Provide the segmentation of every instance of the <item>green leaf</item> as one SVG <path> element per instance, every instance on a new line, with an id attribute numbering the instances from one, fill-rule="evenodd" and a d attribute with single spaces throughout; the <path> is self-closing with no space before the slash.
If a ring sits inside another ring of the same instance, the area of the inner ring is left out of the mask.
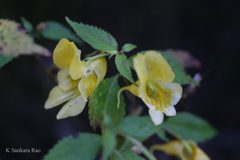
<path id="1" fill-rule="evenodd" d="M 7 64 L 8 63 L 12 60 L 13 60 L 13 57 L 12 56 L 0 55 L 0 68 Z"/>
<path id="2" fill-rule="evenodd" d="M 107 160 L 112 153 L 115 148 L 117 141 L 116 143 L 116 138 L 114 133 L 109 129 L 105 129 L 103 133 L 103 138 L 102 136 L 103 140 L 102 142 L 103 144 L 103 160 Z"/>
<path id="3" fill-rule="evenodd" d="M 149 117 L 150 116 L 141 116 L 143 117 L 135 116 L 129 116 L 125 118 L 124 119 L 117 127 L 117 132 L 121 133 L 122 134 L 126 134 L 140 140 L 145 140 L 151 136 L 156 133 L 159 128 L 155 126 Z"/>
<path id="4" fill-rule="evenodd" d="M 123 45 L 122 50 L 125 52 L 129 52 L 136 48 L 137 48 L 137 46 L 133 44 L 129 43 L 127 43 Z"/>
<path id="5" fill-rule="evenodd" d="M 65 138 L 56 144 L 49 152 L 44 158 L 44 160 L 94 160 L 96 157 L 101 144 L 101 138 L 99 135 L 88 133 L 82 133 L 77 137 L 75 138 L 71 136 Z"/>
<path id="6" fill-rule="evenodd" d="M 210 139 L 216 135 L 216 131 L 208 122 L 201 118 L 197 116 L 190 113 L 184 112 L 180 113 L 179 113 L 174 117 L 168 118 L 163 124 L 163 128 L 167 130 L 170 133 L 174 135 L 179 138 L 187 140 L 193 140 L 197 142 L 202 142 L 206 140 Z"/>
<path id="7" fill-rule="evenodd" d="M 175 77 L 174 82 L 178 83 L 182 85 L 188 84 L 192 82 L 193 81 L 192 77 L 185 72 L 184 68 L 173 56 L 166 52 L 162 54 L 165 59 L 166 59 L 172 68 L 174 73 L 175 73 Z"/>
<path id="8" fill-rule="evenodd" d="M 114 156 L 113 156 L 112 160 L 143 160 L 145 159 L 128 150 L 123 150 L 125 151 L 116 151 Z"/>
<path id="9" fill-rule="evenodd" d="M 118 81 L 118 76 L 114 76 L 116 77 L 108 78 L 106 79 L 101 82 L 100 83 L 95 90 L 90 98 L 89 105 L 89 115 L 90 121 L 92 126 L 95 127 L 100 124 L 101 125 L 114 126 L 119 123 L 122 119 L 125 113 L 125 102 L 124 104 L 123 96 L 121 96 L 121 104 L 119 108 L 117 108 L 117 96 L 120 86 L 119 88 Z"/>
<path id="10" fill-rule="evenodd" d="M 118 70 L 121 75 L 126 78 L 131 82 L 133 83 L 134 81 L 133 79 L 131 70 L 129 62 L 126 55 L 121 55 L 117 54 L 115 58 L 115 63 Z"/>
<path id="11" fill-rule="evenodd" d="M 33 26 L 25 17 L 21 17 L 21 21 L 25 30 L 28 32 L 32 32 L 33 30 Z"/>
<path id="12" fill-rule="evenodd" d="M 66 20 L 80 38 L 84 41 L 90 45 L 95 49 L 102 51 L 105 51 L 111 53 L 116 53 L 118 49 L 118 45 L 114 37 L 113 36 L 102 29 L 98 28 L 97 27 L 81 23 L 78 23 L 73 21 L 66 17 Z"/>
<path id="13" fill-rule="evenodd" d="M 79 38 L 68 28 L 60 23 L 55 21 L 47 21 L 46 24 L 46 28 L 44 28 L 41 32 L 42 36 L 47 39 L 53 40 L 57 40 L 57 41 L 61 39 L 62 38 L 66 38 L 72 41 L 78 42 L 79 43 L 81 42 Z"/>

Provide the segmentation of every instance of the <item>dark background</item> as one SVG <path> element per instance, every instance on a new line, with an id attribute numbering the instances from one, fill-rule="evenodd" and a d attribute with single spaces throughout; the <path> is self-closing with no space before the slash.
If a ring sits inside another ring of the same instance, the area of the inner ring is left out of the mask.
<path id="1" fill-rule="evenodd" d="M 240 160 L 240 117 L 240 104 L 239 100 L 240 96 L 239 88 L 238 84 L 240 79 L 239 75 L 240 29 L 240 12 L 238 3 L 230 0 L 152 0 L 145 1 L 141 0 L 136 1 L 124 0 L 119 1 L 105 0 L 80 0 L 76 1 L 70 0 L 65 1 L 53 0 L 46 0 L 25 2 L 17 0 L 0 0 L 0 17 L 19 20 L 21 16 L 25 16 L 29 20 L 35 25 L 41 21 L 52 20 L 56 20 L 64 23 L 64 16 L 68 16 L 72 19 L 101 27 L 113 34 L 121 45 L 126 42 L 131 42 L 138 45 L 138 50 L 155 49 L 181 49 L 189 51 L 202 62 L 203 68 L 199 71 L 206 75 L 201 86 L 196 93 L 191 98 L 188 103 L 189 110 L 201 116 L 209 121 L 219 130 L 219 134 L 213 139 L 201 145 L 213 160 Z M 17 157 L 24 159 L 39 159 L 56 143 L 58 139 L 70 134 L 75 134 L 80 131 L 91 131 L 87 117 L 87 110 L 79 116 L 59 121 L 55 119 L 58 108 L 46 111 L 43 106 L 49 91 L 56 83 L 47 77 L 45 69 L 35 57 L 28 57 L 24 56 L 15 60 L 0 70 L 0 105 L 1 109 L 0 124 L 0 159 L 14 159 Z M 4 154 L 5 147 L 33 147 L 42 149 L 41 154 L 16 154 L 14 155 Z M 56 42 L 43 41 L 52 50 Z M 44 63 L 50 63 L 51 59 L 43 58 Z"/>

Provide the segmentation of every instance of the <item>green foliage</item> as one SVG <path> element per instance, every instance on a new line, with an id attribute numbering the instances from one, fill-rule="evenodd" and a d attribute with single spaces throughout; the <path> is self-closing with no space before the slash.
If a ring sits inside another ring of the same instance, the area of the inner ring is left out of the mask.
<path id="1" fill-rule="evenodd" d="M 114 150 L 117 142 L 116 143 L 116 138 L 114 132 L 113 134 L 112 130 L 108 129 L 105 129 L 103 133 L 102 141 L 103 145 L 103 160 L 107 160 Z"/>
<path id="2" fill-rule="evenodd" d="M 143 117 L 135 116 L 127 116 L 117 127 L 117 132 L 121 133 L 122 134 L 126 134 L 130 136 L 134 137 L 141 140 L 144 140 L 148 138 L 157 132 L 159 128 L 155 126 L 149 117 L 150 116 L 141 116 Z"/>
<path id="3" fill-rule="evenodd" d="M 124 151 L 119 151 L 115 152 L 115 154 L 112 159 L 113 160 L 143 160 L 145 159 L 137 155 L 129 150 L 122 150 Z"/>
<path id="4" fill-rule="evenodd" d="M 33 30 L 33 26 L 25 17 L 21 17 L 21 21 L 23 25 L 23 26 L 27 32 L 31 33 Z"/>
<path id="5" fill-rule="evenodd" d="M 131 82 L 133 83 L 134 81 L 133 79 L 131 70 L 129 62 L 126 55 L 121 55 L 117 54 L 115 58 L 115 63 L 118 70 L 121 75 L 126 78 Z"/>
<path id="6" fill-rule="evenodd" d="M 44 28 L 41 32 L 42 36 L 47 39 L 54 40 L 60 40 L 62 38 L 66 38 L 76 42 L 80 43 L 80 41 L 78 37 L 68 28 L 60 23 L 55 21 L 47 21 L 46 24 L 46 28 Z"/>
<path id="7" fill-rule="evenodd" d="M 129 43 L 127 43 L 123 45 L 122 50 L 125 52 L 129 52 L 136 48 L 137 48 L 137 46 L 133 44 Z"/>
<path id="8" fill-rule="evenodd" d="M 163 55 L 163 56 L 168 62 L 172 68 L 175 74 L 175 77 L 174 82 L 178 83 L 182 85 L 188 84 L 192 82 L 193 81 L 191 76 L 187 74 L 184 70 L 184 67 L 171 55 L 166 52 L 166 53 L 161 54 Z"/>
<path id="9" fill-rule="evenodd" d="M 56 144 L 49 152 L 44 158 L 44 160 L 94 160 L 96 157 L 101 144 L 101 138 L 99 135 L 88 133 L 82 133 L 77 137 L 75 138 L 71 136 L 65 138 Z"/>
<path id="10" fill-rule="evenodd" d="M 12 56 L 0 55 L 0 68 L 7 64 L 8 63 L 12 60 L 13 60 L 13 57 Z"/>
<path id="11" fill-rule="evenodd" d="M 114 126 L 119 123 L 122 119 L 125 113 L 125 103 L 123 99 L 123 97 L 121 97 L 121 104 L 120 108 L 117 108 L 117 96 L 119 89 L 118 80 L 118 76 L 114 76 L 116 77 L 108 78 L 106 79 L 101 82 L 95 90 L 92 95 L 89 102 L 89 116 L 91 123 L 92 126 L 95 127 L 99 124 L 102 124 L 104 121 L 104 125 L 110 126 Z"/>
<path id="12" fill-rule="evenodd" d="M 174 135 L 179 138 L 187 140 L 193 140 L 197 142 L 202 142 L 211 138 L 215 136 L 216 132 L 216 131 L 208 122 L 201 118 L 197 116 L 190 113 L 184 112 L 180 113 L 179 113 L 174 117 L 168 118 L 163 124 L 163 128 L 170 133 Z"/>
<path id="13" fill-rule="evenodd" d="M 68 18 L 66 18 L 66 19 L 69 24 L 80 38 L 84 41 L 90 45 L 95 49 L 102 51 L 105 51 L 109 53 L 117 53 L 118 47 L 118 46 L 117 42 L 113 36 L 102 29 L 98 28 L 97 27 L 81 23 L 79 23 L 72 21 Z"/>

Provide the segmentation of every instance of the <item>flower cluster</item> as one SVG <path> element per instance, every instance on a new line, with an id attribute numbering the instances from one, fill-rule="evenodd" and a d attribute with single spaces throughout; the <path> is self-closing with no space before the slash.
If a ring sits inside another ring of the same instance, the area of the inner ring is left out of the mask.
<path id="1" fill-rule="evenodd" d="M 51 91 L 47 100 L 45 104 L 45 108 L 48 109 L 59 105 L 65 102 L 67 102 L 61 109 L 57 115 L 57 119 L 61 119 L 78 115 L 82 112 L 87 102 L 89 97 L 93 92 L 96 87 L 104 78 L 107 70 L 107 66 L 106 59 L 102 57 L 90 60 L 84 61 L 81 60 L 81 52 L 76 46 L 73 42 L 71 42 L 66 39 L 61 39 L 57 45 L 54 51 L 53 56 L 53 60 L 55 64 L 60 70 L 57 75 L 58 85 L 54 87 Z"/>
<path id="2" fill-rule="evenodd" d="M 147 51 L 142 54 L 138 54 L 133 60 L 134 67 L 136 71 L 138 77 L 138 81 L 131 85 L 122 88 L 121 91 L 125 90 L 129 90 L 133 94 L 137 96 L 142 99 L 149 109 L 149 114 L 151 118 L 155 125 L 158 125 L 162 123 L 164 117 L 163 112 L 168 116 L 176 116 L 176 111 L 174 107 L 178 102 L 182 96 L 182 87 L 178 84 L 173 82 L 175 75 L 171 68 L 167 62 L 159 52 L 153 51 Z"/>

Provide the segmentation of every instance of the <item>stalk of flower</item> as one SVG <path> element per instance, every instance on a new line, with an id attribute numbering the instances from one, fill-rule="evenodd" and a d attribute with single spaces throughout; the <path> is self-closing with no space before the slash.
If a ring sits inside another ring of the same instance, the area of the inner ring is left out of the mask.
<path id="1" fill-rule="evenodd" d="M 168 116 L 176 116 L 176 111 L 174 107 L 178 102 L 182 96 L 182 87 L 178 84 L 173 82 L 175 76 L 170 66 L 160 53 L 155 51 L 147 51 L 142 54 L 138 54 L 133 60 L 134 67 L 136 71 L 138 77 L 138 81 L 131 85 L 121 88 L 119 95 L 122 91 L 127 90 L 136 96 L 142 99 L 149 109 L 149 114 L 154 124 L 157 125 L 163 123 L 164 113 Z"/>
<path id="2" fill-rule="evenodd" d="M 71 42 L 66 39 L 61 39 L 57 45 L 54 51 L 53 56 L 53 60 L 56 65 L 60 70 L 57 75 L 58 85 L 54 87 L 51 91 L 47 100 L 45 104 L 45 108 L 49 109 L 59 105 L 65 102 L 67 102 L 60 110 L 57 115 L 57 119 L 61 119 L 78 115 L 82 112 L 89 98 L 98 84 L 103 80 L 106 74 L 107 66 L 106 59 L 103 57 L 98 58 L 91 61 L 80 61 L 81 52 L 76 46 L 73 42 Z"/>
<path id="3" fill-rule="evenodd" d="M 154 145 L 151 147 L 151 151 L 161 151 L 169 155 L 171 155 L 179 158 L 182 160 L 210 160 L 210 159 L 202 149 L 197 146 L 193 141 L 187 141 L 183 140 L 183 141 L 178 140 L 174 140 L 164 144 L 158 145 Z"/>

